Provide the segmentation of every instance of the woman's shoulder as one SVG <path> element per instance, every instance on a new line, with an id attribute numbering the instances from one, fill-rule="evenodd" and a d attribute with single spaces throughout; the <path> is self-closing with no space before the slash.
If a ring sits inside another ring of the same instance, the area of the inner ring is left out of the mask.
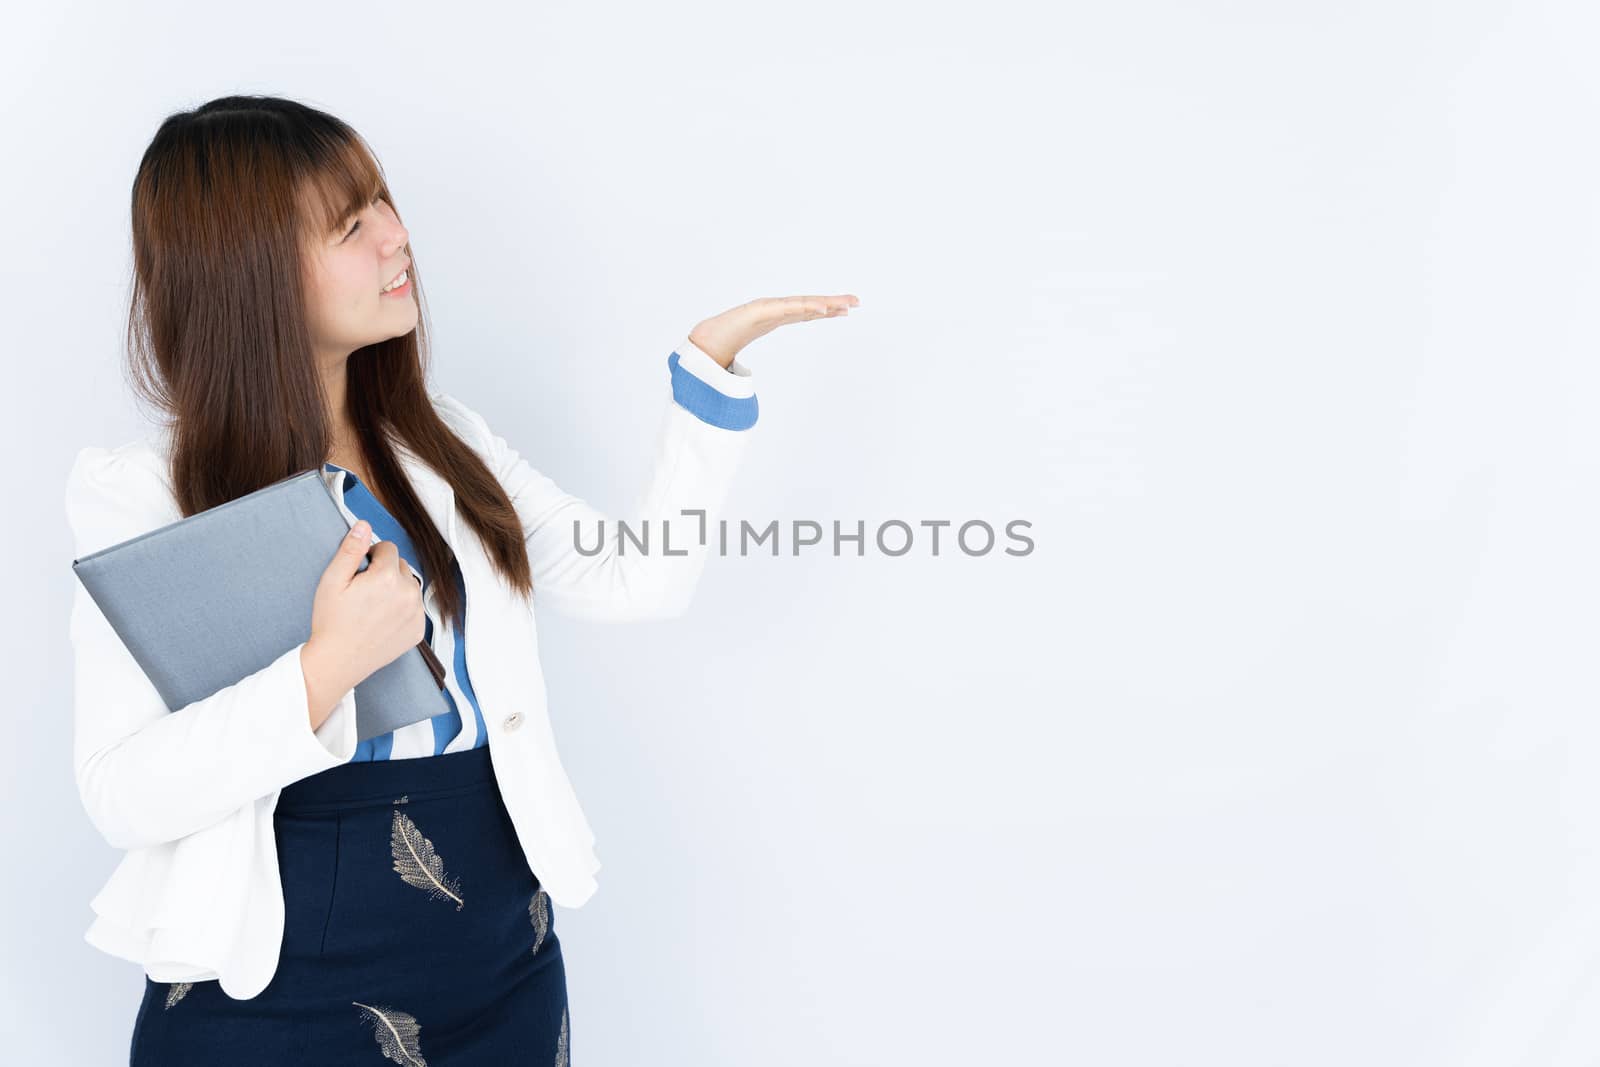
<path id="1" fill-rule="evenodd" d="M 78 540 L 78 555 L 123 540 L 174 519 L 177 512 L 160 438 L 142 438 L 110 446 L 91 445 L 80 448 L 67 475 L 64 496 L 67 518 Z"/>
<path id="2" fill-rule="evenodd" d="M 432 390 L 429 395 L 435 409 L 446 423 L 470 445 L 481 451 L 488 451 L 492 440 L 492 435 L 484 418 L 454 395 L 440 390 Z"/>
<path id="3" fill-rule="evenodd" d="M 170 492 L 169 471 L 164 437 L 153 435 L 109 446 L 87 445 L 78 450 L 67 477 L 68 491 L 97 490 L 111 492 L 138 490 L 146 493 L 157 486 Z"/>

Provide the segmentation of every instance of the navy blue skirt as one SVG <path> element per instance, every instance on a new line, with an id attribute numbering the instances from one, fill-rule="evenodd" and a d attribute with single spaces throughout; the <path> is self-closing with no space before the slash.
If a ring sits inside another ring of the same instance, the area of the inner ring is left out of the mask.
<path id="1" fill-rule="evenodd" d="M 487 746 L 439 756 L 347 763 L 293 783 L 282 791 L 275 812 L 275 830 L 286 913 L 280 961 L 271 983 L 254 999 L 234 1000 L 214 980 L 171 984 L 148 979 L 133 1031 L 130 1065 L 228 1064 L 234 1067 L 298 1064 L 428 1067 L 507 1064 L 568 1065 L 570 1040 L 565 971 L 551 901 L 527 863 L 499 794 Z"/>

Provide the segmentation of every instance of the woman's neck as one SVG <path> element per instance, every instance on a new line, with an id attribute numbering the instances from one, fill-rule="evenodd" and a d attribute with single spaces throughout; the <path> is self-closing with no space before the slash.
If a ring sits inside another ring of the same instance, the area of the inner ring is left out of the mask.
<path id="1" fill-rule="evenodd" d="M 325 399 L 328 405 L 329 436 L 332 448 L 326 460 L 355 471 L 358 467 L 346 462 L 347 458 L 359 466 L 361 453 L 359 441 L 347 412 L 347 357 L 322 363 Z"/>

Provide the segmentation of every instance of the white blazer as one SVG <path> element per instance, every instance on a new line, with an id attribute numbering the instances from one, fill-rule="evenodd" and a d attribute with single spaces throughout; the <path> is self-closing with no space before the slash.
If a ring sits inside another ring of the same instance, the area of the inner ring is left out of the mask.
<path id="1" fill-rule="evenodd" d="M 170 711 L 80 582 L 76 582 L 69 627 L 74 654 L 74 761 L 77 786 L 89 818 L 108 843 L 127 852 L 90 905 L 96 914 L 84 939 L 104 952 L 142 964 L 150 978 L 163 983 L 214 979 L 234 999 L 255 997 L 277 969 L 285 916 L 273 821 L 280 790 L 291 783 L 348 761 L 356 746 L 355 690 L 349 690 L 320 728 L 311 730 L 298 644 L 259 671 L 175 712 Z M 564 614 L 616 621 L 676 616 L 686 610 L 714 539 L 713 531 L 750 430 L 724 428 L 692 413 L 667 393 L 651 472 L 640 504 L 626 520 L 648 520 L 649 553 L 630 542 L 619 552 L 616 524 L 530 466 L 469 407 L 444 392 L 429 393 L 441 416 L 497 475 L 521 519 L 532 571 L 534 602 Z M 597 890 L 593 835 L 560 761 L 547 712 L 533 611 L 499 579 L 473 530 L 457 515 L 452 487 L 402 444 L 398 456 L 425 510 L 460 562 L 467 600 L 466 651 L 500 791 L 528 863 L 557 905 L 578 908 Z M 78 452 L 64 494 L 78 557 L 180 519 L 167 468 L 168 436 L 161 431 L 146 439 Z M 736 361 L 727 371 L 686 339 L 676 347 L 683 368 L 730 398 L 753 396 L 750 372 Z M 599 554 L 586 555 L 575 548 L 575 521 L 581 525 L 581 544 L 592 551 L 602 519 L 608 543 Z M 670 520 L 671 555 L 659 549 L 664 520 Z"/>

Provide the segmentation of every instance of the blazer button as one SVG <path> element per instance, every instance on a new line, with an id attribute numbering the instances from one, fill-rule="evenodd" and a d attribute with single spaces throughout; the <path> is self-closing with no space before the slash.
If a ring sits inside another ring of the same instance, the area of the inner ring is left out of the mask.
<path id="1" fill-rule="evenodd" d="M 519 712 L 513 712 L 504 719 L 503 723 L 503 727 L 507 732 L 515 730 L 519 727 L 522 721 L 522 714 Z"/>

